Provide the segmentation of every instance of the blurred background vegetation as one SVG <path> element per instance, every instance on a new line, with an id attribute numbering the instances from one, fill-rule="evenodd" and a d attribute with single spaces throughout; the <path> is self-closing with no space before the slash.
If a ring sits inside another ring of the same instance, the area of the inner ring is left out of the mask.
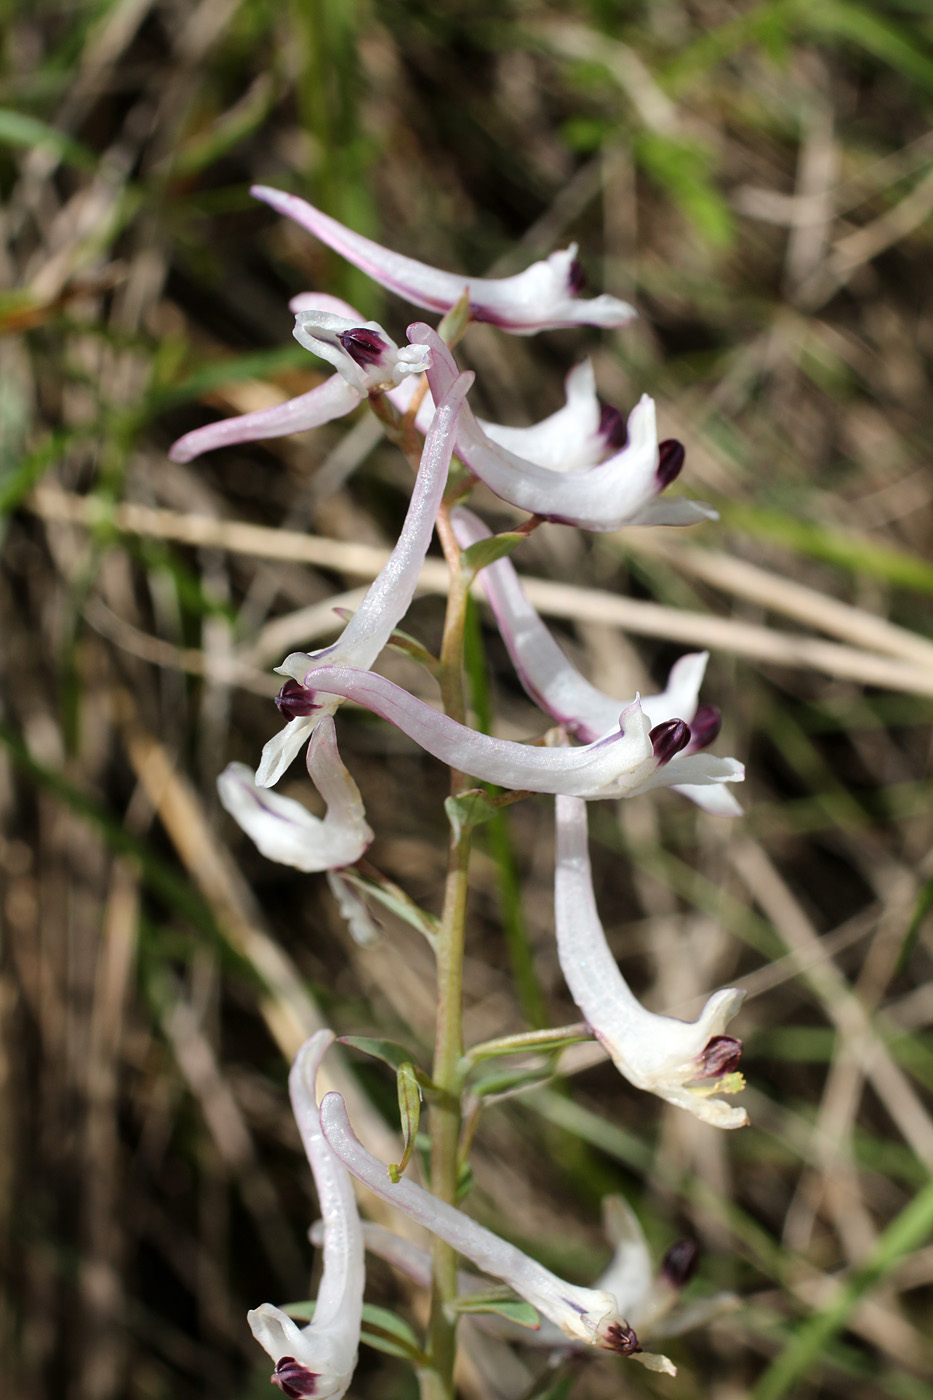
<path id="1" fill-rule="evenodd" d="M 652 1006 L 691 1014 L 701 993 L 728 980 L 752 993 L 741 1018 L 752 1128 L 720 1135 L 631 1090 L 608 1066 L 567 1059 L 568 1074 L 483 1113 L 468 1208 L 573 1278 L 589 1282 L 608 1258 L 598 1199 L 624 1191 L 659 1253 L 685 1232 L 704 1250 L 692 1295 L 734 1288 L 742 1308 L 666 1348 L 682 1368 L 675 1382 L 603 1356 L 570 1374 L 577 1396 L 932 1398 L 933 882 L 929 715 L 933 691 L 930 359 L 933 354 L 933 15 L 926 0 L 655 0 L 498 0 L 276 0 L 7 0 L 0 100 L 0 602 L 4 642 L 1 777 L 3 899 L 0 1232 L 2 1372 L 7 1395 L 92 1400 L 267 1396 L 269 1368 L 244 1324 L 248 1306 L 307 1297 L 312 1192 L 284 1095 L 287 1058 L 322 1016 L 339 1032 L 388 1033 L 420 1054 L 432 1038 L 431 954 L 413 930 L 391 920 L 374 948 L 354 946 L 323 883 L 265 862 L 218 811 L 213 780 L 230 757 L 253 762 L 277 722 L 271 668 L 287 650 L 326 638 L 335 594 L 349 607 L 367 578 L 351 547 L 391 543 L 406 506 L 408 468 L 366 419 L 173 466 L 165 449 L 183 430 L 311 388 L 321 368 L 291 341 L 288 296 L 311 286 L 344 295 L 400 337 L 408 310 L 247 195 L 254 180 L 292 189 L 385 244 L 453 270 L 509 272 L 575 238 L 592 284 L 635 301 L 641 319 L 624 333 L 567 332 L 518 341 L 475 327 L 462 350 L 487 417 L 527 423 L 559 405 L 563 372 L 591 352 L 603 396 L 626 408 L 647 388 L 658 400 L 663 434 L 687 443 L 686 488 L 719 506 L 719 526 L 594 538 L 551 526 L 522 547 L 522 569 L 563 583 L 560 634 L 592 678 L 621 695 L 656 680 L 685 648 L 714 653 L 704 697 L 725 709 L 723 750 L 748 762 L 744 819 L 717 823 L 666 792 L 591 813 L 601 910 L 624 970 Z M 552 948 L 550 811 L 541 799 L 512 810 L 479 859 L 468 952 L 468 1032 L 473 1039 L 573 1017 Z M 400 736 L 346 707 L 340 747 L 365 794 L 378 866 L 435 908 L 443 872 L 442 771 Z M 474 667 L 475 705 L 513 737 L 542 729 L 478 608 L 489 670 Z M 534 1365 L 470 1342 L 461 1381 L 468 1400 L 535 1394 Z M 389 1074 L 346 1056 L 355 1117 L 377 1148 L 397 1123 Z M 405 1363 L 365 1347 L 352 1393 L 387 1400 L 416 1394 Z M 369 1296 L 418 1326 L 424 1301 L 376 1264 Z M 442 601 L 423 597 L 405 626 L 436 645 Z M 663 604 L 621 630 L 608 594 Z M 387 672 L 432 695 L 411 664 L 389 657 Z M 322 563 L 314 539 L 344 543 Z M 307 794 L 297 769 L 282 790 Z"/>

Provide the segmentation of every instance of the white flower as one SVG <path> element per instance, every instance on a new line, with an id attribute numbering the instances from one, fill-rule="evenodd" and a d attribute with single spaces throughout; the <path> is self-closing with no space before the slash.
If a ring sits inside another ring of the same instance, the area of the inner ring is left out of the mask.
<path id="1" fill-rule="evenodd" d="M 322 310 L 302 310 L 297 313 L 293 336 L 308 350 L 329 362 L 359 395 L 386 391 L 397 386 L 406 376 L 423 374 L 430 362 L 431 353 L 427 346 L 410 345 L 400 348 L 377 322 L 367 321 L 362 323 Z"/>
<path id="2" fill-rule="evenodd" d="M 643 1352 L 633 1329 L 619 1312 L 614 1296 L 605 1291 L 570 1284 L 454 1207 L 438 1199 L 404 1176 L 392 1183 L 384 1165 L 360 1144 L 350 1126 L 342 1096 L 329 1092 L 321 1103 L 321 1124 L 328 1142 L 350 1173 L 381 1197 L 441 1238 L 485 1272 L 503 1281 L 574 1341 L 634 1358 L 650 1369 L 676 1373 L 669 1359 Z"/>
<path id="3" fill-rule="evenodd" d="M 525 691 L 538 705 L 578 739 L 589 744 L 616 729 L 619 716 L 633 701 L 615 698 L 595 688 L 572 664 L 524 593 L 517 572 L 509 559 L 501 559 L 483 568 L 480 577 L 502 637 Z M 705 751 L 719 733 L 720 715 L 714 706 L 699 706 L 699 692 L 709 655 L 705 652 L 684 656 L 673 665 L 664 692 L 640 698 L 641 707 L 659 738 L 667 737 L 661 752 L 671 750 L 670 733 L 684 739 L 683 731 L 670 729 L 675 720 L 685 723 L 690 735 L 679 750 L 675 749 L 658 771 L 648 775 L 639 790 L 658 785 L 670 786 L 708 811 L 721 815 L 737 815 L 742 811 L 726 785 L 742 780 L 745 770 L 735 759 L 710 757 Z M 451 516 L 458 541 L 464 548 L 490 536 L 486 526 L 472 513 L 460 507 Z"/>
<path id="4" fill-rule="evenodd" d="M 578 325 L 617 327 L 628 323 L 636 315 L 632 307 L 606 293 L 591 300 L 582 300 L 583 276 L 575 245 L 554 253 L 514 276 L 495 279 L 469 277 L 445 272 L 384 248 L 349 229 L 295 195 L 256 185 L 250 193 L 294 220 L 380 284 L 415 305 L 445 313 L 468 292 L 472 320 L 488 322 L 514 334 L 529 335 L 544 329 Z"/>
<path id="5" fill-rule="evenodd" d="M 357 1360 L 365 1278 L 363 1239 L 353 1191 L 346 1172 L 329 1147 L 322 1133 L 315 1091 L 315 1079 L 320 1062 L 335 1037 L 327 1029 L 314 1034 L 299 1051 L 288 1080 L 292 1105 L 315 1181 L 323 1219 L 323 1271 L 312 1323 L 301 1328 L 278 1308 L 266 1303 L 247 1314 L 252 1333 L 276 1364 L 272 1380 L 290 1400 L 312 1397 L 316 1400 L 340 1400 L 350 1385 Z"/>
<path id="6" fill-rule="evenodd" d="M 654 400 L 645 394 L 628 417 L 625 437 L 613 456 L 570 472 L 520 456 L 485 432 L 466 405 L 457 427 L 456 452 L 471 472 L 504 501 L 544 518 L 604 533 L 631 524 L 688 524 L 717 516 L 709 507 L 682 497 L 669 501 L 659 496 L 678 476 L 684 460 L 684 448 L 673 439 L 658 443 Z M 419 322 L 408 327 L 409 340 L 432 350 L 428 378 L 435 401 L 443 397 L 459 372 L 450 350 L 431 327 Z"/>
<path id="7" fill-rule="evenodd" d="M 694 1241 L 681 1237 L 666 1252 L 656 1270 L 641 1226 L 635 1214 L 621 1196 L 607 1196 L 602 1203 L 604 1230 L 615 1250 L 610 1262 L 593 1286 L 614 1296 L 617 1311 L 626 1317 L 641 1339 L 679 1335 L 702 1325 L 739 1304 L 733 1293 L 715 1293 L 684 1304 L 680 1292 L 693 1276 L 698 1254 Z M 430 1287 L 433 1268 L 429 1250 L 373 1222 L 363 1221 L 364 1247 L 422 1287 Z M 519 1326 L 496 1314 L 476 1314 L 477 1325 L 520 1345 L 552 1350 L 575 1345 L 554 1323 L 546 1320 L 536 1329 Z M 462 1295 L 485 1290 L 488 1284 L 476 1274 L 459 1272 L 458 1289 Z M 323 1237 L 322 1222 L 316 1222 L 309 1235 L 316 1244 Z"/>
<path id="8" fill-rule="evenodd" d="M 744 992 L 734 988 L 715 992 L 695 1023 L 648 1012 L 631 992 L 607 944 L 595 903 L 587 841 L 586 805 L 577 798 L 562 796 L 556 802 L 556 829 L 555 920 L 559 961 L 573 1000 L 621 1073 L 636 1087 L 651 1092 L 718 1128 L 739 1128 L 748 1122 L 746 1111 L 711 1096 L 717 1092 L 739 1092 L 745 1081 L 735 1072 L 741 1052 L 741 1042 L 723 1033 L 744 999 Z"/>
<path id="9" fill-rule="evenodd" d="M 298 802 L 257 786 L 251 768 L 241 763 L 231 763 L 216 780 L 221 803 L 266 857 L 306 872 L 332 870 L 357 862 L 371 843 L 374 835 L 367 823 L 359 790 L 339 758 L 333 719 L 327 715 L 320 720 L 308 745 L 307 764 L 310 776 L 327 805 L 324 818 L 316 817 Z"/>

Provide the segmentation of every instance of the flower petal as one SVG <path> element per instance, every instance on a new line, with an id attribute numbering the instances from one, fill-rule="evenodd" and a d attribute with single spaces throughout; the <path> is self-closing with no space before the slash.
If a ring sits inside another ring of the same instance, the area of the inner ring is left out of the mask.
<path id="1" fill-rule="evenodd" d="M 381 676 L 345 667 L 323 667 L 304 678 L 325 702 L 334 694 L 353 699 L 399 728 L 439 760 L 463 772 L 510 789 L 550 793 L 572 793 L 585 798 L 622 797 L 637 789 L 658 768 L 649 736 L 649 723 L 637 700 L 620 715 L 616 732 L 592 744 L 575 748 L 545 748 L 492 738 L 455 722 Z"/>
<path id="2" fill-rule="evenodd" d="M 586 805 L 571 796 L 557 798 L 557 859 L 555 881 L 555 916 L 559 961 L 573 999 L 622 1074 L 635 1086 L 655 1094 L 720 1128 L 737 1128 L 748 1122 L 746 1112 L 712 1096 L 709 1088 L 687 1087 L 704 1077 L 703 1054 L 712 1039 L 719 1037 L 741 1004 L 745 992 L 732 988 L 714 994 L 695 1023 L 650 1013 L 636 1000 L 608 948 L 594 898 L 587 842 Z"/>
<path id="3" fill-rule="evenodd" d="M 319 715 L 296 717 L 278 731 L 264 746 L 255 779 L 256 784 L 263 788 L 274 786 L 287 770 L 312 735 Z"/>
<path id="4" fill-rule="evenodd" d="M 519 508 L 549 519 L 603 533 L 633 522 L 655 498 L 664 483 L 658 478 L 659 457 L 654 401 L 645 394 L 628 418 L 626 444 L 613 455 L 590 469 L 568 473 L 556 471 L 519 456 L 493 441 L 482 429 L 468 406 L 464 407 L 457 429 L 456 451 L 470 471 L 501 498 Z M 424 323 L 415 323 L 408 328 L 410 341 L 429 347 L 433 355 L 427 374 L 435 400 L 443 397 L 459 371 L 453 357 L 436 332 Z"/>
<path id="5" fill-rule="evenodd" d="M 306 393 L 274 407 L 260 410 L 210 424 L 183 435 L 170 447 L 168 455 L 175 462 L 186 463 L 203 453 L 234 444 L 279 437 L 312 429 L 351 412 L 361 400 L 361 393 L 339 376 L 334 376 Z"/>
<path id="6" fill-rule="evenodd" d="M 295 221 L 379 283 L 415 305 L 445 313 L 468 291 L 473 320 L 490 322 L 509 332 L 526 335 L 545 329 L 576 325 L 623 326 L 636 315 L 632 307 L 616 298 L 605 294 L 589 301 L 579 299 L 581 280 L 576 245 L 555 253 L 514 276 L 500 279 L 470 278 L 443 271 L 391 251 L 350 230 L 297 196 L 262 186 L 252 187 L 251 194 Z"/>
<path id="7" fill-rule="evenodd" d="M 433 531 L 448 475 L 453 446 L 455 426 L 465 395 L 474 381 L 472 372 L 461 375 L 436 411 L 427 436 L 402 529 L 391 554 L 336 642 L 316 653 L 291 653 L 276 671 L 300 682 L 314 669 L 337 662 L 365 669 L 373 664 L 411 604 Z M 316 713 L 292 720 L 266 744 L 256 777 L 259 786 L 273 786 L 289 766 L 322 715 L 336 709 L 336 704 L 322 706 Z"/>
<path id="8" fill-rule="evenodd" d="M 284 1312 L 267 1303 L 247 1314 L 254 1335 L 276 1364 L 272 1380 L 288 1396 L 339 1400 L 348 1389 L 354 1372 L 359 1342 L 365 1274 L 362 1229 L 349 1177 L 322 1134 L 314 1083 L 321 1060 L 335 1037 L 328 1029 L 315 1033 L 298 1052 L 288 1080 L 293 1109 L 315 1182 L 323 1217 L 323 1272 L 312 1322 L 300 1329 Z"/>
<path id="9" fill-rule="evenodd" d="M 221 803 L 266 857 L 307 872 L 336 869 L 357 861 L 374 838 L 366 822 L 359 791 L 338 756 L 332 717 L 324 716 L 313 733 L 308 752 L 308 769 L 328 808 L 323 819 L 316 817 L 299 803 L 258 786 L 250 769 L 242 763 L 230 763 L 217 780 Z"/>
<path id="10" fill-rule="evenodd" d="M 321 1124 L 328 1142 L 347 1169 L 375 1193 L 441 1238 L 485 1272 L 500 1278 L 572 1338 L 603 1349 L 631 1354 L 638 1341 L 617 1310 L 611 1294 L 569 1284 L 456 1208 L 436 1198 L 405 1176 L 392 1183 L 383 1164 L 361 1146 L 350 1125 L 342 1097 L 337 1092 L 325 1095 L 321 1105 Z"/>
<path id="11" fill-rule="evenodd" d="M 564 406 L 552 415 L 529 427 L 517 428 L 477 420 L 487 437 L 502 448 L 547 470 L 570 474 L 588 469 L 602 461 L 607 454 L 607 441 L 601 430 L 602 413 L 591 362 L 586 360 L 572 369 L 566 380 L 566 401 Z"/>

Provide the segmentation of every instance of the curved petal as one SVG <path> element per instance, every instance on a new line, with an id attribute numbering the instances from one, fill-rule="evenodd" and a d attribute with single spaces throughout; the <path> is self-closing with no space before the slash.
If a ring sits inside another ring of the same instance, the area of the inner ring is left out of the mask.
<path id="1" fill-rule="evenodd" d="M 351 1129 L 342 1096 L 329 1092 L 321 1103 L 321 1124 L 328 1142 L 349 1171 L 379 1196 L 440 1237 L 485 1272 L 504 1281 L 570 1337 L 596 1347 L 631 1355 L 639 1347 L 634 1332 L 618 1313 L 612 1295 L 568 1283 L 449 1204 L 438 1199 L 404 1176 L 393 1184 L 381 1162 L 364 1149 Z"/>
<path id="2" fill-rule="evenodd" d="M 481 429 L 490 440 L 512 453 L 550 471 L 570 474 L 591 468 L 605 458 L 608 444 L 601 430 L 602 413 L 591 362 L 586 360 L 572 369 L 566 380 L 566 401 L 564 406 L 553 414 L 530 427 L 518 428 L 477 420 Z"/>
<path id="3" fill-rule="evenodd" d="M 617 453 L 587 470 L 568 473 L 552 470 L 509 452 L 484 433 L 468 406 L 464 407 L 457 430 L 456 451 L 470 471 L 501 498 L 519 508 L 560 523 L 573 524 L 589 530 L 605 532 L 633 522 L 663 488 L 653 399 L 645 394 L 628 418 L 626 443 Z M 427 346 L 433 352 L 427 376 L 435 399 L 443 397 L 459 371 L 452 356 L 436 332 L 423 323 L 415 323 L 407 329 L 411 342 Z"/>
<path id="4" fill-rule="evenodd" d="M 217 779 L 221 803 L 266 857 L 309 873 L 343 867 L 358 860 L 374 838 L 366 822 L 359 791 L 338 756 L 333 721 L 328 715 L 317 725 L 308 749 L 308 769 L 328 808 L 323 819 L 315 816 L 299 803 L 258 786 L 250 769 L 242 763 L 231 763 Z"/>
<path id="5" fill-rule="evenodd" d="M 183 435 L 170 447 L 168 455 L 175 462 L 186 463 L 203 453 L 234 444 L 278 437 L 313 429 L 348 413 L 361 401 L 361 392 L 336 375 L 306 393 L 279 405 L 210 424 Z"/>
<path id="6" fill-rule="evenodd" d="M 318 715 L 298 717 L 290 721 L 265 744 L 255 778 L 256 784 L 263 788 L 275 786 L 313 734 Z"/>
<path id="7" fill-rule="evenodd" d="M 322 667 L 305 678 L 305 684 L 313 680 L 315 694 L 328 698 L 334 694 L 355 700 L 402 730 L 433 756 L 461 771 L 509 789 L 551 793 L 564 792 L 591 799 L 629 796 L 659 767 L 649 735 L 650 725 L 637 700 L 620 715 L 616 732 L 593 744 L 574 748 L 544 748 L 493 738 L 474 731 L 439 712 L 381 676 L 344 667 Z"/>
<path id="8" fill-rule="evenodd" d="M 687 1110 L 702 1120 L 723 1128 L 737 1128 L 748 1122 L 746 1112 L 712 1096 L 710 1087 L 688 1087 L 716 1072 L 707 1053 L 712 1040 L 727 1046 L 729 1068 L 733 1068 L 741 1044 L 723 1035 L 724 1028 L 744 1000 L 744 992 L 733 988 L 714 993 L 696 1022 L 690 1023 L 648 1012 L 633 995 L 607 945 L 595 902 L 587 843 L 586 807 L 577 798 L 557 797 L 557 859 L 555 881 L 555 916 L 559 961 L 572 998 L 622 1074 L 632 1084 Z M 740 1076 L 724 1087 L 733 1092 L 742 1087 Z"/>
<path id="9" fill-rule="evenodd" d="M 276 671 L 300 682 L 317 667 L 338 663 L 365 669 L 373 664 L 411 604 L 445 488 L 453 447 L 455 425 L 465 395 L 475 379 L 470 371 L 459 377 L 435 413 L 426 441 L 402 529 L 391 554 L 336 642 L 316 653 L 291 653 Z M 255 780 L 261 787 L 273 786 L 287 769 L 322 715 L 337 707 L 324 705 L 313 714 L 295 718 L 266 744 Z"/>
<path id="10" fill-rule="evenodd" d="M 254 186 L 251 193 L 313 234 L 379 283 L 415 305 L 445 313 L 468 291 L 473 319 L 490 322 L 509 332 L 526 335 L 545 329 L 576 325 L 623 326 L 636 315 L 632 307 L 616 298 L 605 294 L 589 301 L 578 298 L 582 283 L 576 245 L 555 253 L 514 276 L 500 279 L 472 278 L 445 272 L 384 248 L 369 239 L 350 230 L 297 196 L 262 186 Z"/>
<path id="11" fill-rule="evenodd" d="M 348 1174 L 329 1146 L 322 1132 L 315 1090 L 316 1070 L 334 1038 L 328 1029 L 315 1033 L 298 1052 L 289 1077 L 290 1099 L 315 1182 L 323 1217 L 323 1272 L 312 1322 L 301 1329 L 279 1309 L 267 1303 L 247 1314 L 252 1333 L 276 1363 L 272 1379 L 289 1397 L 339 1400 L 348 1389 L 354 1372 L 359 1342 L 365 1275 L 364 1254 L 361 1224 Z"/>

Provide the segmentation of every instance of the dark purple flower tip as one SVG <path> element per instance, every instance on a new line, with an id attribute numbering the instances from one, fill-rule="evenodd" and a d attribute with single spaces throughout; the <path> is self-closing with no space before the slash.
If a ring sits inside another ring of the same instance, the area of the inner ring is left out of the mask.
<path id="1" fill-rule="evenodd" d="M 743 1048 L 740 1040 L 731 1036 L 719 1035 L 711 1038 L 698 1059 L 699 1069 L 699 1077 L 710 1078 L 719 1078 L 738 1069 Z"/>
<path id="2" fill-rule="evenodd" d="M 679 475 L 683 467 L 685 459 L 685 450 L 682 444 L 676 439 L 666 439 L 659 444 L 659 462 L 656 473 L 659 491 L 666 489 Z"/>
<path id="3" fill-rule="evenodd" d="M 291 1357 L 286 1356 L 281 1358 L 276 1365 L 270 1382 L 279 1388 L 289 1400 L 303 1400 L 307 1397 L 313 1397 L 316 1393 L 318 1375 Z"/>
<path id="4" fill-rule="evenodd" d="M 691 730 L 682 719 L 671 719 L 655 726 L 649 734 L 654 754 L 658 761 L 659 766 L 665 765 L 689 743 Z"/>
<path id="5" fill-rule="evenodd" d="M 598 432 L 612 451 L 619 451 L 626 443 L 628 434 L 625 419 L 618 409 L 608 404 L 600 403 L 600 416 Z"/>
<path id="6" fill-rule="evenodd" d="M 718 736 L 722 726 L 722 718 L 721 713 L 717 707 L 712 705 L 702 705 L 698 709 L 690 725 L 691 748 L 697 750 L 707 748 Z"/>
<path id="7" fill-rule="evenodd" d="M 630 1356 L 643 1350 L 633 1328 L 622 1322 L 614 1322 L 606 1330 L 604 1336 L 603 1349 L 609 1350 L 623 1356 Z"/>
<path id="8" fill-rule="evenodd" d="M 575 258 L 571 261 L 568 271 L 568 288 L 572 295 L 580 295 L 587 285 L 586 276 L 583 267 L 579 259 Z"/>
<path id="9" fill-rule="evenodd" d="M 308 716 L 318 708 L 314 693 L 292 678 L 285 681 L 275 699 L 275 704 L 287 723 L 299 716 Z"/>
<path id="10" fill-rule="evenodd" d="M 388 346 L 384 339 L 378 332 L 362 327 L 338 333 L 337 338 L 346 351 L 358 366 L 365 369 L 379 364 Z"/>
<path id="11" fill-rule="evenodd" d="M 685 1286 L 693 1276 L 699 1257 L 699 1249 L 697 1243 L 690 1238 L 684 1237 L 672 1244 L 666 1252 L 661 1262 L 660 1275 L 672 1286 L 679 1289 Z"/>

